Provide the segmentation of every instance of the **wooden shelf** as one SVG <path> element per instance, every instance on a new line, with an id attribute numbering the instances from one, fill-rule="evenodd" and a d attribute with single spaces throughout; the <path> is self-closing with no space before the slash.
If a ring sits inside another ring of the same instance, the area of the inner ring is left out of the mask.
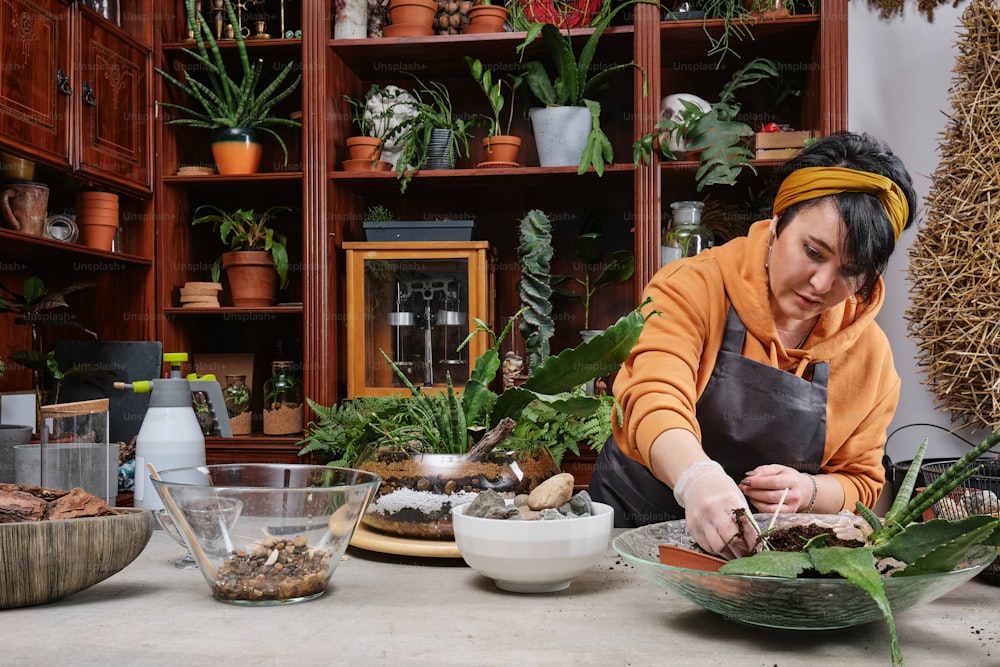
<path id="1" fill-rule="evenodd" d="M 130 266 L 148 267 L 153 264 L 153 259 L 143 257 L 94 249 L 81 244 L 56 240 L 0 228 L 0 242 L 2 242 L 4 261 L 13 261 L 28 265 L 44 262 L 69 262 L 77 265 L 79 271 L 107 271 L 116 270 Z"/>

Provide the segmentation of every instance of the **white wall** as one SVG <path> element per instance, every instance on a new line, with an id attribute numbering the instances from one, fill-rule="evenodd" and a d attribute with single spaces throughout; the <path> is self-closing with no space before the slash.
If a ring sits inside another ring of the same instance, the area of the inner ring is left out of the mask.
<path id="1" fill-rule="evenodd" d="M 933 24 L 916 11 L 916 0 L 907 0 L 904 16 L 884 20 L 862 0 L 849 0 L 848 129 L 867 132 L 886 140 L 905 163 L 914 179 L 918 196 L 922 201 L 929 191 L 930 179 L 938 164 L 938 144 L 950 110 L 950 88 L 962 13 L 967 1 L 956 9 L 947 4 L 937 8 Z M 936 407 L 934 398 L 924 383 L 927 375 L 917 366 L 916 345 L 908 335 L 905 316 L 909 303 L 909 282 L 906 275 L 909 247 L 924 216 L 918 211 L 917 222 L 903 234 L 886 273 L 887 298 L 878 320 L 890 339 L 898 372 L 902 379 L 901 401 L 890 430 L 913 424 L 933 424 L 949 429 L 955 428 L 948 413 Z M 894 461 L 908 460 L 924 438 L 929 439 L 928 457 L 958 457 L 968 448 L 958 438 L 939 429 L 916 426 L 897 432 L 887 443 L 887 451 Z M 959 431 L 966 440 L 977 443 L 989 434 L 987 429 Z"/>

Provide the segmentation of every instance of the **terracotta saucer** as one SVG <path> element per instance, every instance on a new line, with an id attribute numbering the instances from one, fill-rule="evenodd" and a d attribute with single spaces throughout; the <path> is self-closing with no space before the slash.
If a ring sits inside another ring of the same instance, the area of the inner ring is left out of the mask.
<path id="1" fill-rule="evenodd" d="M 494 168 L 492 169 L 509 168 L 518 168 L 522 166 L 521 163 L 500 161 L 489 161 L 485 162 L 477 163 L 476 167 L 480 169 L 487 169 Z"/>

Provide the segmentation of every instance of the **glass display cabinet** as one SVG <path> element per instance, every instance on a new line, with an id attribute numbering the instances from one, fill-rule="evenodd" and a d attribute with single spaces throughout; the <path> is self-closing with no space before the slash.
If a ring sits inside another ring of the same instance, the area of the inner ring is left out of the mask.
<path id="1" fill-rule="evenodd" d="M 393 367 L 397 367 L 413 385 L 432 391 L 445 390 L 448 374 L 456 390 L 462 389 L 478 356 L 488 349 L 490 341 L 487 335 L 476 336 L 462 350 L 457 349 L 475 327 L 474 318 L 493 326 L 493 265 L 490 246 L 486 241 L 460 242 L 345 242 L 347 265 L 347 344 L 348 396 L 408 394 L 408 389 Z"/>

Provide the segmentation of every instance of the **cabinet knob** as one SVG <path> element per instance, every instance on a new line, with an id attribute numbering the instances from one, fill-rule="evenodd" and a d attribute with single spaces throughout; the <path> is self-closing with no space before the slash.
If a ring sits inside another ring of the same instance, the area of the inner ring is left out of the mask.
<path id="1" fill-rule="evenodd" d="M 97 106 L 96 94 L 86 81 L 84 81 L 83 86 L 83 101 L 88 105 L 95 107 Z"/>
<path id="2" fill-rule="evenodd" d="M 57 90 L 64 95 L 72 95 L 72 89 L 69 78 L 60 67 L 57 72 Z"/>

